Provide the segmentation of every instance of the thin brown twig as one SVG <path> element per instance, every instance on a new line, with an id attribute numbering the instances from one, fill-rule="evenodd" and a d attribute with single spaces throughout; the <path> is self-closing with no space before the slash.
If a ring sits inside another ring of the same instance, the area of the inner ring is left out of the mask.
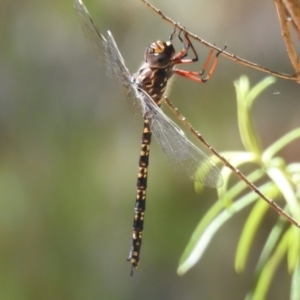
<path id="1" fill-rule="evenodd" d="M 289 14 L 291 18 L 296 31 L 297 31 L 299 37 L 300 31 L 300 4 L 299 0 L 282 0 L 283 3 L 285 8 Z"/>
<path id="2" fill-rule="evenodd" d="M 300 73 L 300 65 L 298 57 L 292 41 L 292 40 L 288 26 L 287 21 L 286 15 L 285 8 L 281 0 L 274 0 L 278 15 L 278 16 L 282 31 L 282 36 L 284 40 L 289 57 L 292 65 L 295 71 L 298 76 Z M 300 83 L 299 75 L 298 78 L 297 82 L 299 82 Z"/>
<path id="3" fill-rule="evenodd" d="M 275 71 L 269 69 L 241 58 L 233 54 L 224 51 L 220 54 L 238 63 L 269 74 L 282 78 L 290 80 L 298 81 L 299 79 L 297 75 L 295 74 L 288 74 L 282 73 Z M 217 51 L 218 51 L 222 50 L 216 47 L 212 44 L 204 40 L 191 32 L 187 30 L 183 27 L 177 22 L 174 21 L 163 13 L 163 12 L 155 7 L 147 1 L 145 0 L 140 0 L 145 4 L 153 11 L 157 14 L 164 20 L 169 23 L 173 26 L 185 32 L 192 38 L 196 40 L 204 45 Z"/>
<path id="4" fill-rule="evenodd" d="M 299 40 L 300 38 L 300 30 L 299 32 L 296 24 L 288 15 L 287 17 L 287 19 L 290 23 L 291 21 L 291 24 L 298 35 Z"/>
<path id="5" fill-rule="evenodd" d="M 225 158 L 216 150 L 209 144 L 206 141 L 200 133 L 195 129 L 193 127 L 187 120 L 172 103 L 165 95 L 164 98 L 164 102 L 170 109 L 174 114 L 179 121 L 202 143 L 206 148 L 220 159 L 224 165 L 228 167 L 238 178 L 245 182 L 247 186 L 261 198 L 267 202 L 278 214 L 282 216 L 286 219 L 292 224 L 300 228 L 300 224 L 287 213 L 278 205 L 271 199 L 267 197 L 253 184 L 236 168 Z"/>

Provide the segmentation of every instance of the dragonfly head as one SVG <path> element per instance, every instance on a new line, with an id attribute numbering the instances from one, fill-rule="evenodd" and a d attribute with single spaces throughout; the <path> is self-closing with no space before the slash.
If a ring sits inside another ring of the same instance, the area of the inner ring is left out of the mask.
<path id="1" fill-rule="evenodd" d="M 151 44 L 146 50 L 144 56 L 145 62 L 149 64 L 149 67 L 158 68 L 164 68 L 168 66 L 171 62 L 171 58 L 175 55 L 175 50 L 171 42 L 169 40 L 168 42 L 156 41 Z"/>

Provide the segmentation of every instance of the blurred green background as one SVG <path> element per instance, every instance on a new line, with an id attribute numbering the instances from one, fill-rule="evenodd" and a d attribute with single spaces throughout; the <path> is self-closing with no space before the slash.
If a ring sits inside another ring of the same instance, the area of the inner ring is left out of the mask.
<path id="1" fill-rule="evenodd" d="M 98 65 L 82 33 L 71 1 L 14 1 L 2 0 L 0 14 L 0 265 L 0 299 L 226 299 L 231 300 L 242 299 L 251 284 L 254 267 L 265 238 L 277 216 L 272 210 L 260 231 L 246 274 L 236 275 L 233 266 L 236 245 L 247 211 L 227 224 L 212 243 L 203 260 L 184 277 L 177 277 L 176 270 L 179 258 L 195 227 L 207 209 L 217 198 L 216 191 L 207 189 L 200 195 L 195 194 L 192 182 L 173 173 L 161 150 L 154 142 L 151 149 L 146 219 L 140 265 L 134 277 L 130 277 L 130 265 L 126 260 L 130 245 L 135 190 L 142 122 L 129 111 L 122 88 L 106 76 L 104 68 Z M 153 0 L 152 3 L 168 15 L 202 38 L 221 47 L 227 42 L 229 52 L 275 70 L 288 73 L 293 72 L 284 47 L 273 1 L 240 1 L 236 0 L 188 1 Z M 243 150 L 237 129 L 235 96 L 233 81 L 243 74 L 248 75 L 253 84 L 267 75 L 237 64 L 221 56 L 216 72 L 207 84 L 201 85 L 180 78 L 174 81 L 170 97 L 183 113 L 218 151 Z M 167 39 L 173 28 L 151 12 L 139 0 L 86 0 L 85 4 L 102 31 L 111 30 L 130 70 L 134 72 L 142 61 L 145 47 L 152 41 Z M 296 83 L 278 79 L 276 83 L 263 94 L 254 109 L 256 126 L 262 137 L 263 145 L 267 146 L 286 132 L 300 125 L 299 114 L 300 107 L 299 88 Z M 287 299 L 290 279 L 283 264 L 269 294 L 270 299 Z M 282 154 L 288 161 L 299 160 L 299 145 L 294 144 Z M 198 71 L 210 50 L 195 42 L 201 62 L 192 68 Z"/>

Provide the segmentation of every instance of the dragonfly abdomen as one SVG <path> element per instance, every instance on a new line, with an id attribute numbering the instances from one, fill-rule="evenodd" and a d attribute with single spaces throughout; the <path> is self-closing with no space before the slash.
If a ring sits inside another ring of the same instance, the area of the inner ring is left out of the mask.
<path id="1" fill-rule="evenodd" d="M 151 138 L 151 131 L 149 121 L 150 120 L 144 119 L 143 135 L 142 136 L 141 149 L 139 163 L 139 169 L 137 183 L 137 190 L 135 208 L 134 220 L 133 225 L 132 242 L 130 251 L 128 259 L 132 265 L 132 276 L 134 270 L 137 266 L 139 261 L 140 252 L 142 241 L 142 234 L 144 223 L 144 214 L 146 207 L 146 197 L 147 179 L 149 160 L 149 154 Z"/>

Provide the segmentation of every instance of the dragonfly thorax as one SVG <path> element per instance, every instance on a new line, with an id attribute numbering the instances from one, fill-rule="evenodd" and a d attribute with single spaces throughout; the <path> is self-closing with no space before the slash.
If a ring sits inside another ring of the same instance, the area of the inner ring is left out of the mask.
<path id="1" fill-rule="evenodd" d="M 165 90 L 168 80 L 173 74 L 173 65 L 172 59 L 175 54 L 175 50 L 171 42 L 166 42 L 158 41 L 152 43 L 146 50 L 144 56 L 145 62 L 134 76 L 134 80 L 138 85 L 142 89 L 147 92 L 158 105 L 160 105 L 160 101 Z"/>

